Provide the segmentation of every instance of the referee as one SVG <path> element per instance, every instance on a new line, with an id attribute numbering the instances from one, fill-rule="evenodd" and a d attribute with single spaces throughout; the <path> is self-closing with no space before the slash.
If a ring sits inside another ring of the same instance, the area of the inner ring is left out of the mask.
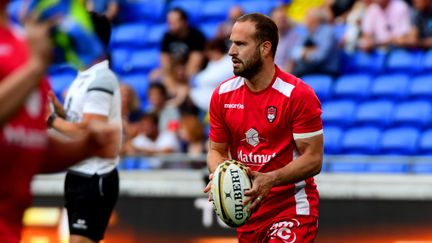
<path id="1" fill-rule="evenodd" d="M 70 234 L 70 243 L 83 243 L 98 242 L 103 239 L 112 211 L 118 198 L 119 184 L 118 172 L 116 168 L 119 159 L 118 154 L 115 159 L 104 159 L 97 157 L 90 158 L 69 169 L 66 175 L 65 184 L 65 206 L 67 210 Z M 51 114 L 47 121 L 48 125 L 63 134 L 72 137 L 79 135 L 83 129 L 89 122 L 94 120 L 109 123 L 121 124 L 121 103 L 119 83 L 115 75 L 109 68 L 109 60 L 101 60 L 85 70 L 81 70 L 69 88 L 63 109 L 57 106 L 56 112 Z M 107 49 L 112 31 L 109 20 L 104 16 L 91 12 L 90 16 L 96 33 Z M 51 93 L 51 99 L 54 104 L 58 102 Z M 120 148 L 121 138 L 117 143 Z M 61 117 L 63 113 L 66 117 Z"/>

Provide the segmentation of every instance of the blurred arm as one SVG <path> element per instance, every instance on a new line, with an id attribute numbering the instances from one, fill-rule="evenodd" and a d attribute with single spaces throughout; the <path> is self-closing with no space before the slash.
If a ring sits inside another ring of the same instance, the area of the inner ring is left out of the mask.
<path id="1" fill-rule="evenodd" d="M 44 63 L 41 62 L 37 59 L 32 58 L 29 62 L 8 76 L 0 82 L 0 102 L 1 106 L 0 113 L 0 125 L 5 124 L 19 109 L 23 105 L 31 91 L 35 89 L 39 84 L 44 74 L 47 67 Z"/>
<path id="2" fill-rule="evenodd" d="M 187 63 L 186 70 L 187 76 L 189 80 L 194 74 L 195 74 L 199 72 L 202 66 L 202 65 L 204 58 L 203 53 L 200 51 L 192 51 L 189 56 L 189 59 Z"/>
<path id="3" fill-rule="evenodd" d="M 79 123 L 75 123 L 67 121 L 64 119 L 60 117 L 55 118 L 55 119 L 52 124 L 52 127 L 56 130 L 65 135 L 69 137 L 73 137 L 82 136 L 85 132 L 87 128 L 86 128 L 90 121 L 97 121 L 105 123 L 107 123 L 108 119 L 107 116 L 100 115 L 94 114 L 89 114 L 85 113 L 83 117 L 83 121 Z"/>

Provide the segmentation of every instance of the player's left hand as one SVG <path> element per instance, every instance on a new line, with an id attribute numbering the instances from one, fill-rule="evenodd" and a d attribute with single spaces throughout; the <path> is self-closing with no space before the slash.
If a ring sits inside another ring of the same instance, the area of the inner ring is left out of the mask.
<path id="1" fill-rule="evenodd" d="M 273 178 L 270 174 L 266 173 L 263 173 L 252 171 L 248 168 L 248 173 L 252 180 L 252 188 L 249 190 L 245 191 L 245 194 L 246 198 L 243 203 L 243 205 L 247 205 L 250 201 L 252 203 L 251 204 L 248 208 L 249 211 L 253 211 L 264 201 L 266 196 L 269 194 L 270 190 L 273 186 Z"/>

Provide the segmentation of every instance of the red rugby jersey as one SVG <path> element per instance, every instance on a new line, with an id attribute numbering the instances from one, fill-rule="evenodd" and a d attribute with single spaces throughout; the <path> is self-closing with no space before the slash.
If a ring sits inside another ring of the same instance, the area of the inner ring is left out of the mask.
<path id="1" fill-rule="evenodd" d="M 47 140 L 45 120 L 45 112 L 47 100 L 47 94 L 49 86 L 45 79 L 29 96 L 21 109 L 5 124 L 0 128 L 0 230 L 0 242 L 5 243 L 16 243 L 20 242 L 20 234 L 22 226 L 22 216 L 24 211 L 31 203 L 30 185 L 32 176 L 38 172 L 47 146 Z M 9 28 L 0 26 L 0 82 L 7 76 L 25 63 L 29 56 L 25 41 L 19 37 Z"/>
<path id="2" fill-rule="evenodd" d="M 276 66 L 275 75 L 269 87 L 259 92 L 253 92 L 248 88 L 243 77 L 234 77 L 220 84 L 213 93 L 210 106 L 210 140 L 216 142 L 227 142 L 229 146 L 229 152 L 232 158 L 242 162 L 254 171 L 267 172 L 278 169 L 291 162 L 297 152 L 296 148 L 295 139 L 311 137 L 322 133 L 321 106 L 319 101 L 313 90 L 298 78 L 282 71 Z M 256 229 L 262 223 L 284 217 L 290 217 L 296 215 L 309 215 L 318 216 L 319 195 L 313 177 L 294 184 L 281 186 L 273 188 L 269 194 L 244 226 L 238 228 L 239 231 L 248 231 Z"/>

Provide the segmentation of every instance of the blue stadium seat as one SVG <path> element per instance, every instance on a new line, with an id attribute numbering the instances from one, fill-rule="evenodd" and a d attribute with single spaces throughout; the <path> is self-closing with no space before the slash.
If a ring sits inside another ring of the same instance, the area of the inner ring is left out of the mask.
<path id="1" fill-rule="evenodd" d="M 198 24 L 201 19 L 201 14 L 203 5 L 203 1 L 201 0 L 186 0 L 188 1 L 182 0 L 172 0 L 168 5 L 168 9 L 172 9 L 173 8 L 178 7 L 182 9 L 187 13 L 189 18 L 189 22 L 193 24 L 193 25 Z"/>
<path id="2" fill-rule="evenodd" d="M 149 25 L 148 32 L 146 36 L 146 45 L 151 48 L 159 48 L 161 45 L 161 43 L 165 33 L 166 33 L 168 29 L 166 24 L 151 24 L 153 25 Z"/>
<path id="3" fill-rule="evenodd" d="M 393 120 L 395 125 L 406 125 L 420 127 L 424 127 L 431 124 L 432 116 L 432 104 L 428 101 L 416 100 L 418 101 L 410 101 L 402 102 L 397 105 L 394 110 L 394 116 Z"/>
<path id="4" fill-rule="evenodd" d="M 209 21 L 219 22 L 223 21 L 228 18 L 229 9 L 233 6 L 235 2 L 232 0 L 226 0 L 222 1 L 218 0 L 206 0 L 208 1 L 203 1 L 201 12 L 201 20 L 208 22 Z"/>
<path id="5" fill-rule="evenodd" d="M 328 171 L 332 173 L 364 173 L 366 166 L 367 165 L 363 162 L 339 161 L 337 162 L 331 162 L 328 166 Z"/>
<path id="6" fill-rule="evenodd" d="M 428 129 L 430 130 L 425 131 L 422 133 L 418 147 L 419 147 L 419 151 L 421 154 L 425 154 L 432 155 L 432 129 Z"/>
<path id="7" fill-rule="evenodd" d="M 22 0 L 17 0 L 13 1 L 10 1 L 10 2 L 7 7 L 7 11 L 8 15 L 13 22 L 18 23 L 19 23 L 19 16 L 20 10 L 22 6 L 23 2 Z"/>
<path id="8" fill-rule="evenodd" d="M 323 110 L 322 117 L 325 125 L 331 125 L 348 126 L 352 124 L 354 115 L 355 114 L 356 104 L 353 100 L 342 100 L 338 101 L 329 101 L 323 104 L 322 109 Z"/>
<path id="9" fill-rule="evenodd" d="M 386 75 L 381 75 L 376 78 L 373 83 L 371 90 L 371 96 L 375 98 L 381 98 L 400 99 L 404 99 L 408 94 L 409 83 L 409 79 L 408 75 L 404 74 L 384 74 Z"/>
<path id="10" fill-rule="evenodd" d="M 373 173 L 407 173 L 409 170 L 409 164 L 406 162 L 377 162 L 375 163 L 368 163 L 366 167 L 366 172 Z"/>
<path id="11" fill-rule="evenodd" d="M 244 9 L 245 13 L 259 12 L 264 14 L 269 15 L 271 10 L 275 7 L 276 7 L 278 3 L 275 1 L 262 0 L 258 1 L 254 0 L 241 0 L 239 3 L 242 8 Z"/>
<path id="12" fill-rule="evenodd" d="M 117 73 L 120 74 L 131 71 L 130 56 L 131 58 L 132 49 L 126 48 L 114 48 L 111 52 L 111 62 L 113 70 Z"/>
<path id="13" fill-rule="evenodd" d="M 121 76 L 120 81 L 131 86 L 135 91 L 141 100 L 141 101 L 146 100 L 147 100 L 147 94 L 149 83 L 147 76 L 148 75 L 142 74 L 135 74 L 131 75 Z"/>
<path id="14" fill-rule="evenodd" d="M 418 129 L 411 127 L 402 127 L 400 128 L 393 128 L 385 131 L 382 136 L 380 148 L 381 153 L 388 154 L 412 155 L 416 153 L 418 148 L 418 142 L 420 135 L 420 133 Z"/>
<path id="15" fill-rule="evenodd" d="M 368 53 L 366 52 L 358 51 L 351 54 L 347 54 L 343 55 L 342 70 L 345 73 L 376 74 L 382 72 L 384 68 L 385 53 L 378 51 Z"/>
<path id="16" fill-rule="evenodd" d="M 48 72 L 49 76 L 62 75 L 66 75 L 75 76 L 77 75 L 77 71 L 73 66 L 66 64 L 56 65 L 58 64 L 54 64 L 49 67 Z"/>
<path id="17" fill-rule="evenodd" d="M 386 65 L 386 72 L 397 73 L 412 73 L 419 72 L 421 69 L 422 54 L 421 52 L 405 50 L 406 49 L 397 49 L 392 51 L 391 51 L 388 57 Z"/>
<path id="18" fill-rule="evenodd" d="M 111 46 L 114 47 L 122 46 L 123 47 L 136 47 L 145 46 L 148 33 L 148 29 L 146 24 L 134 23 L 127 23 L 114 28 L 111 40 Z"/>
<path id="19" fill-rule="evenodd" d="M 411 170 L 413 173 L 420 174 L 426 173 L 428 174 L 432 173 L 432 163 L 430 162 L 418 161 L 413 164 Z M 429 158 L 432 159 L 432 157 Z"/>
<path id="20" fill-rule="evenodd" d="M 206 22 L 199 25 L 199 29 L 200 29 L 207 39 L 213 39 L 216 35 L 219 24 L 219 22 Z"/>
<path id="21" fill-rule="evenodd" d="M 422 69 L 423 72 L 428 72 L 428 73 L 432 72 L 432 50 L 430 50 L 426 52 L 423 57 L 422 64 L 423 64 Z"/>
<path id="22" fill-rule="evenodd" d="M 355 99 L 364 99 L 368 97 L 370 92 L 371 81 L 371 77 L 368 75 L 355 74 L 351 75 L 347 74 L 348 75 L 343 75 L 338 78 L 335 83 L 333 94 L 335 97 L 339 97 Z"/>
<path id="23" fill-rule="evenodd" d="M 153 69 L 159 66 L 160 51 L 157 49 L 143 49 L 141 50 L 137 50 L 132 53 L 130 62 L 131 64 L 131 68 L 132 72 L 142 72 L 147 73 Z"/>
<path id="24" fill-rule="evenodd" d="M 379 149 L 379 142 L 381 135 L 381 130 L 375 127 L 356 127 L 352 128 L 345 132 L 341 145 L 343 150 L 345 153 L 368 154 L 375 154 Z"/>
<path id="25" fill-rule="evenodd" d="M 70 85 L 75 78 L 76 75 L 69 73 L 65 73 L 63 74 L 53 75 L 49 77 L 49 79 L 51 86 L 52 89 L 56 95 L 61 101 L 62 94 Z"/>
<path id="26" fill-rule="evenodd" d="M 118 166 L 119 166 L 119 169 L 124 170 L 135 170 L 137 167 L 137 157 L 123 157 L 120 162 Z"/>
<path id="27" fill-rule="evenodd" d="M 383 126 L 387 126 L 391 124 L 392 120 L 394 105 L 393 101 L 385 100 L 378 100 L 376 101 L 370 101 L 362 103 L 358 106 L 356 117 L 356 123 L 359 125 L 370 125 Z"/>
<path id="28" fill-rule="evenodd" d="M 331 95 L 332 85 L 333 81 L 331 76 L 327 75 L 307 75 L 302 77 L 302 80 L 312 87 L 317 95 L 321 101 L 324 101 L 329 99 Z"/>
<path id="29" fill-rule="evenodd" d="M 121 11 L 119 13 L 117 18 L 120 23 L 127 22 L 142 22 L 148 24 L 153 24 L 159 22 L 164 21 L 165 17 L 165 0 L 134 0 L 132 1 L 120 1 L 120 7 Z"/>
<path id="30" fill-rule="evenodd" d="M 343 133 L 343 132 L 342 128 L 335 126 L 325 126 L 324 129 L 324 150 L 326 154 L 336 154 L 340 152 L 341 150 L 341 140 Z"/>
<path id="31" fill-rule="evenodd" d="M 432 99 L 432 74 L 428 74 L 424 75 L 418 76 L 412 79 L 411 82 L 409 89 L 409 93 L 410 97 L 415 98 L 425 98 Z"/>

